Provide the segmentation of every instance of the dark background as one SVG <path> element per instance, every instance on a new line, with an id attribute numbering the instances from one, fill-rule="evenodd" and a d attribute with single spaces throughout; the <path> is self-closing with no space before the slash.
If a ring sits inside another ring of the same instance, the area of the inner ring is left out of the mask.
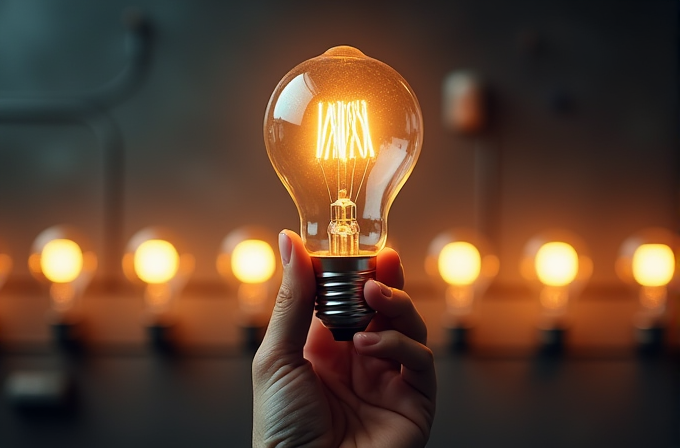
<path id="1" fill-rule="evenodd" d="M 248 446 L 250 427 L 249 355 L 240 353 L 233 290 L 223 284 L 213 264 L 222 238 L 237 226 L 257 224 L 274 232 L 299 226 L 295 208 L 268 161 L 262 138 L 263 111 L 277 82 L 291 67 L 338 44 L 352 45 L 398 70 L 415 90 L 423 111 L 425 134 L 422 156 L 390 213 L 390 239 L 403 256 L 408 289 L 429 325 L 431 344 L 437 353 L 440 388 L 439 409 L 430 446 L 636 446 L 657 447 L 680 446 L 677 310 L 672 312 L 665 354 L 650 360 L 636 357 L 632 325 L 636 292 L 623 286 L 613 270 L 620 244 L 628 235 L 649 226 L 678 229 L 678 4 L 674 1 L 559 1 L 341 2 L 98 1 L 0 0 L 0 238 L 14 258 L 15 268 L 0 295 L 0 380 L 21 369 L 72 371 L 81 393 L 77 411 L 27 416 L 4 404 L 0 408 L 0 446 Z M 44 290 L 35 286 L 25 263 L 36 235 L 46 228 L 64 222 L 78 227 L 91 239 L 102 264 L 85 303 L 93 352 L 81 360 L 64 360 L 50 351 L 50 334 L 43 315 L 49 306 Z M 136 231 L 151 224 L 172 228 L 196 259 L 196 271 L 179 306 L 186 354 L 169 362 L 145 349 L 140 292 L 124 285 L 119 265 L 125 243 Z M 577 307 L 566 356 L 548 361 L 535 358 L 537 301 L 517 270 L 524 243 L 538 233 L 559 226 L 582 236 L 594 262 L 594 274 Z M 434 293 L 423 266 L 428 244 L 442 229 L 476 225 L 488 235 L 500 259 L 500 273 L 482 303 L 474 353 L 464 357 L 448 354 L 440 317 L 444 302 Z M 474 137 L 457 135 L 442 124 L 442 82 L 448 73 L 459 70 L 473 71 L 487 86 L 491 104 L 489 128 Z M 485 195 L 474 194 L 482 176 Z M 476 167 L 475 151 L 486 155 Z"/>

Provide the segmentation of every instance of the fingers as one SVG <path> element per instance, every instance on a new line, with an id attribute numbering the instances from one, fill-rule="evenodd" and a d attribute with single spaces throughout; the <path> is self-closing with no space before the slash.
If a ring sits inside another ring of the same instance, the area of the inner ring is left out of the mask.
<path id="1" fill-rule="evenodd" d="M 427 344 L 427 328 L 422 318 L 416 309 L 408 294 L 399 289 L 391 288 L 382 283 L 369 279 L 364 288 L 364 296 L 369 306 L 377 312 L 367 331 L 380 331 L 388 329 L 394 329 L 415 340 L 422 344 Z"/>
<path id="2" fill-rule="evenodd" d="M 279 235 L 279 248 L 283 266 L 283 279 L 266 333 L 261 346 L 261 350 L 275 351 L 279 354 L 287 352 L 302 352 L 307 336 L 313 312 L 316 292 L 316 284 L 311 260 L 305 249 L 301 239 L 296 233 L 289 230 L 284 230 Z"/>
<path id="3" fill-rule="evenodd" d="M 431 400 L 436 397 L 436 378 L 433 355 L 430 349 L 424 345 L 394 330 L 379 332 L 363 332 L 355 334 L 353 341 L 357 351 L 360 355 L 377 357 L 397 362 L 402 365 L 402 379 Z"/>
<path id="4" fill-rule="evenodd" d="M 377 280 L 392 287 L 399 289 L 404 289 L 404 279 L 403 268 L 401 264 L 400 258 L 397 252 L 390 248 L 384 248 L 378 255 L 376 276 Z"/>

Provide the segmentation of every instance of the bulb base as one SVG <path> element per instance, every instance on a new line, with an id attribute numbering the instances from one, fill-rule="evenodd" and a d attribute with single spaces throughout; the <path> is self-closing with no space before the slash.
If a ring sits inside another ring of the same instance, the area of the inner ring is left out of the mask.
<path id="1" fill-rule="evenodd" d="M 376 277 L 376 256 L 368 257 L 312 257 L 317 283 L 316 315 L 321 321 L 332 333 L 335 341 L 350 341 L 356 332 L 364 331 L 375 314 L 374 310 L 369 307 L 364 298 L 363 290 L 365 282 Z"/>

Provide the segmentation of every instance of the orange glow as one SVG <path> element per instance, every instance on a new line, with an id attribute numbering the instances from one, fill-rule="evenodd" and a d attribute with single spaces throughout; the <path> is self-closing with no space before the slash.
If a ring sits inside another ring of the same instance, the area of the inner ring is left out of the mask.
<path id="1" fill-rule="evenodd" d="M 470 285 L 474 283 L 479 276 L 481 269 L 481 257 L 477 248 L 473 245 L 467 242 L 458 241 L 446 244 L 439 254 L 438 263 L 438 269 L 441 276 L 448 284 L 455 285 Z"/>
<path id="2" fill-rule="evenodd" d="M 67 239 L 54 239 L 46 244 L 42 250 L 40 260 L 40 268 L 42 272 L 49 281 L 56 283 L 68 283 L 74 281 L 81 273 L 83 266 L 83 255 L 81 249 L 78 244 L 71 240 Z"/>
<path id="3" fill-rule="evenodd" d="M 663 286 L 669 283 L 674 275 L 675 265 L 675 258 L 673 252 L 670 247 L 664 244 L 641 244 L 635 251 L 633 255 L 632 264 L 633 277 L 640 285 L 650 287 Z"/>
<path id="4" fill-rule="evenodd" d="M 318 104 L 318 126 L 316 158 L 326 160 L 332 159 L 347 160 L 359 157 L 363 159 L 375 157 L 373 146 L 370 134 L 367 111 L 366 101 L 358 101 L 347 102 L 341 101 Z"/>
<path id="5" fill-rule="evenodd" d="M 574 248 L 569 244 L 562 242 L 550 242 L 543 245 L 536 254 L 535 261 L 535 268 L 537 276 L 542 283 L 549 286 L 565 286 L 571 283 L 575 279 L 578 272 L 579 265 L 578 256 Z"/>
<path id="6" fill-rule="evenodd" d="M 177 273 L 179 266 L 179 256 L 177 251 L 173 245 L 165 240 L 152 239 L 146 241 L 139 245 L 134 255 L 134 270 L 138 277 L 144 282 L 152 284 L 159 284 L 167 282 L 173 278 Z"/>
<path id="7" fill-rule="evenodd" d="M 275 255 L 273 250 L 269 244 L 263 241 L 250 239 L 251 240 L 245 240 L 236 245 L 232 253 L 231 265 L 235 277 L 240 281 L 244 283 L 261 283 L 269 280 L 274 273 L 276 266 Z"/>

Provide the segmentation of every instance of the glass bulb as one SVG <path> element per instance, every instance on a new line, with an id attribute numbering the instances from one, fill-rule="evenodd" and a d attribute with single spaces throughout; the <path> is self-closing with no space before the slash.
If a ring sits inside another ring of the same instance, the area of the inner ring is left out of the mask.
<path id="1" fill-rule="evenodd" d="M 578 272 L 578 255 L 572 246 L 563 242 L 549 242 L 540 247 L 536 254 L 535 263 L 536 273 L 540 281 L 547 286 L 564 286 L 569 284 L 575 279 Z"/>
<path id="2" fill-rule="evenodd" d="M 235 277 L 241 282 L 252 284 L 265 282 L 271 278 L 274 273 L 276 266 L 276 262 L 274 252 L 270 245 L 264 241 L 251 239 L 240 242 L 236 245 L 232 253 L 231 262 L 233 272 Z"/>
<path id="3" fill-rule="evenodd" d="M 665 286 L 670 282 L 673 277 L 675 269 L 675 258 L 672 249 L 668 246 L 664 244 L 641 244 L 635 251 L 632 258 L 632 271 L 634 279 L 642 286 L 652 287 Z"/>
<path id="4" fill-rule="evenodd" d="M 481 257 L 477 248 L 468 242 L 460 241 L 449 243 L 444 247 L 439 255 L 438 262 L 439 271 L 442 277 L 448 284 L 455 285 L 470 285 L 474 283 L 479 276 L 481 269 Z"/>
<path id="5" fill-rule="evenodd" d="M 50 281 L 56 283 L 69 283 L 76 279 L 80 274 L 83 267 L 83 255 L 80 246 L 75 242 L 69 239 L 62 239 L 51 240 L 43 247 L 40 261 L 41 269 L 45 277 Z"/>
<path id="6" fill-rule="evenodd" d="M 160 284 L 168 282 L 176 275 L 179 265 L 179 255 L 176 249 L 170 242 L 158 239 L 153 239 L 142 242 L 134 253 L 134 268 L 136 273 L 141 280 L 150 284 Z"/>
<path id="7" fill-rule="evenodd" d="M 351 46 L 333 47 L 321 55 L 303 62 L 286 74 L 273 92 L 266 110 L 264 125 L 264 138 L 271 163 L 296 204 L 300 217 L 302 239 L 308 252 L 312 255 L 317 276 L 317 315 L 339 340 L 350 339 L 354 332 L 364 330 L 374 313 L 363 300 L 363 283 L 375 275 L 375 256 L 384 247 L 387 237 L 387 216 L 394 199 L 413 169 L 421 149 L 423 134 L 422 116 L 417 99 L 406 81 L 392 68 Z"/>

